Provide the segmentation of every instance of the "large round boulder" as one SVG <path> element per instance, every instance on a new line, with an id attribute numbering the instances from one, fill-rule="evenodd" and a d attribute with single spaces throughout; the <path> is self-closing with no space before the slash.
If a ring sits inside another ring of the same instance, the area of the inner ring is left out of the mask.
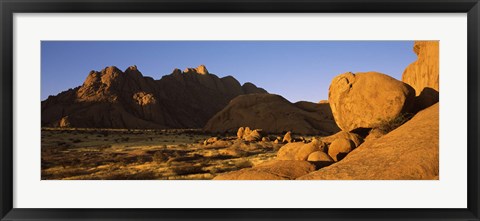
<path id="1" fill-rule="evenodd" d="M 356 129 L 368 128 L 372 128 L 377 126 L 383 122 L 387 122 L 409 111 L 414 101 L 415 95 L 415 90 L 409 85 L 384 74 L 376 72 L 353 73 L 349 72 L 337 76 L 333 79 L 329 89 L 329 101 L 335 121 L 340 128 L 345 131 L 352 131 Z"/>

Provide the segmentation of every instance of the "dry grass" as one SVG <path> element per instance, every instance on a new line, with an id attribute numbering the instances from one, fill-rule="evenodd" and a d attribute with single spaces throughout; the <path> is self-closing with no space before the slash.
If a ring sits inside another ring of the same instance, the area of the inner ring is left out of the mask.
<path id="1" fill-rule="evenodd" d="M 65 179 L 74 180 L 142 180 L 175 179 L 211 179 L 218 174 L 252 166 L 274 158 L 279 145 L 268 142 L 257 142 L 252 143 L 235 141 L 233 138 L 225 139 L 214 145 L 203 145 L 203 141 L 210 136 L 197 130 L 139 130 L 65 129 L 43 128 L 42 133 L 42 179 L 49 180 Z"/>

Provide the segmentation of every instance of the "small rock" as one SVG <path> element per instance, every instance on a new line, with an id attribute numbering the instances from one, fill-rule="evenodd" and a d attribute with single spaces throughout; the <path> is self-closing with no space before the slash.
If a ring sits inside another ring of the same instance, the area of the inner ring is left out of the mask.
<path id="1" fill-rule="evenodd" d="M 293 143 L 288 143 L 284 145 L 278 150 L 277 155 L 277 159 L 280 160 L 295 160 L 295 156 L 296 154 L 301 148 L 304 144 L 299 142 L 295 142 Z"/>
<path id="2" fill-rule="evenodd" d="M 336 162 L 342 159 L 350 152 L 355 148 L 355 144 L 351 140 L 343 138 L 339 138 L 331 143 L 328 149 L 328 155 Z"/>
<path id="3" fill-rule="evenodd" d="M 237 132 L 237 137 L 238 139 L 242 139 L 243 138 L 245 129 L 242 127 L 240 127 Z"/>
<path id="4" fill-rule="evenodd" d="M 307 161 L 318 162 L 334 162 L 334 161 L 329 155 L 324 152 L 320 151 L 315 151 L 308 156 Z"/>
<path id="5" fill-rule="evenodd" d="M 318 149 L 321 151 L 326 152 L 327 146 L 328 145 L 324 142 L 314 137 L 310 143 L 312 143 L 314 145 L 318 146 Z"/>
<path id="6" fill-rule="evenodd" d="M 212 137 L 208 138 L 208 139 L 204 141 L 204 145 L 211 144 L 212 144 L 218 141 L 218 137 Z"/>
<path id="7" fill-rule="evenodd" d="M 252 132 L 250 128 L 249 127 L 245 127 L 243 137 L 247 136 Z"/>
<path id="8" fill-rule="evenodd" d="M 314 143 L 310 142 L 312 143 L 305 144 L 299 149 L 295 155 L 294 159 L 296 160 L 300 160 L 305 161 L 311 153 L 318 151 L 320 151 L 318 143 Z"/>
<path id="9" fill-rule="evenodd" d="M 61 119 L 59 123 L 59 127 L 65 128 L 66 127 L 70 127 L 70 124 L 68 116 L 61 118 Z"/>
<path id="10" fill-rule="evenodd" d="M 283 140 L 281 141 L 283 142 L 290 143 L 292 142 L 292 138 L 291 133 L 289 130 L 284 136 Z"/>
<path id="11" fill-rule="evenodd" d="M 343 131 L 342 131 L 330 136 L 321 138 L 321 142 L 322 141 L 328 144 L 329 144 L 336 140 L 341 138 L 348 139 L 354 142 L 355 146 L 356 147 L 361 146 L 359 145 L 363 143 L 363 139 L 358 135 L 357 134 Z"/>
<path id="12" fill-rule="evenodd" d="M 259 131 L 261 130 L 257 129 L 252 131 L 248 134 L 247 133 L 245 137 L 244 135 L 244 140 L 247 141 L 251 141 L 249 142 L 255 141 L 259 141 L 262 137 Z"/>
<path id="13" fill-rule="evenodd" d="M 277 154 L 277 159 L 280 160 L 298 160 L 303 161 L 307 160 L 308 156 L 312 153 L 316 151 L 321 151 L 323 148 L 324 143 L 317 142 L 313 142 L 305 144 L 302 142 L 291 142 L 293 143 L 288 143 L 280 148 Z"/>

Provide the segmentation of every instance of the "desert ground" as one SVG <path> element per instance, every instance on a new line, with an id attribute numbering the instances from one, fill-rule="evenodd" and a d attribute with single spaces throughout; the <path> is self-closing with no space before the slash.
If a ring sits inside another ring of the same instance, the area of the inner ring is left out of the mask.
<path id="1" fill-rule="evenodd" d="M 274 158 L 278 149 L 283 144 L 276 144 L 272 141 L 251 142 L 240 140 L 236 136 L 223 136 L 211 144 L 206 144 L 205 141 L 212 137 L 201 130 L 187 129 L 177 130 L 173 129 L 167 130 L 101 129 L 54 128 L 42 128 L 42 180 L 54 179 L 81 180 L 126 180 L 130 179 L 143 180 L 194 179 L 198 180 L 211 179 L 220 174 L 254 166 Z"/>

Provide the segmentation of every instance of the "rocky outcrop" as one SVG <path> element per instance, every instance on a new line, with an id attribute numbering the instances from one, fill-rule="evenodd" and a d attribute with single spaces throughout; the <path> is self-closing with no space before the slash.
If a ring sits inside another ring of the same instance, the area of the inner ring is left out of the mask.
<path id="1" fill-rule="evenodd" d="M 178 69 L 158 80 L 143 76 L 136 66 L 132 66 L 123 71 L 113 66 L 104 69 L 100 71 L 91 71 L 81 86 L 50 97 L 42 102 L 42 126 L 56 127 L 60 126 L 67 127 L 118 128 L 202 128 L 211 117 L 227 105 L 229 101 L 238 96 L 250 93 L 267 93 L 266 91 L 250 83 L 244 85 L 249 91 L 244 89 L 236 79 L 230 76 L 220 78 L 208 72 L 207 68 L 202 65 L 196 68 L 188 68 L 183 72 Z"/>
<path id="2" fill-rule="evenodd" d="M 289 130 L 286 134 L 285 132 L 284 138 L 283 136 L 282 142 L 287 143 L 293 142 L 292 141 L 293 139 L 290 131 Z"/>
<path id="3" fill-rule="evenodd" d="M 415 41 L 413 50 L 417 54 L 418 58 L 415 62 L 411 63 L 405 70 L 402 76 L 402 81 L 410 85 L 415 89 L 417 98 L 416 101 L 416 105 L 419 110 L 427 107 L 439 101 L 439 41 Z"/>
<path id="4" fill-rule="evenodd" d="M 365 128 L 372 128 L 379 125 L 383 122 L 387 122 L 409 111 L 413 103 L 415 95 L 414 89 L 410 86 L 387 75 L 381 73 L 375 72 L 353 73 L 350 72 L 339 75 L 333 79 L 329 89 L 329 102 L 335 121 L 340 128 L 345 131 L 352 131 Z"/>
<path id="5" fill-rule="evenodd" d="M 290 131 L 296 134 L 311 134 L 328 135 L 340 131 L 336 125 L 331 114 L 328 104 L 317 104 L 305 102 L 301 105 L 297 104 L 293 104 L 284 98 L 278 95 L 268 94 L 250 94 L 239 96 L 232 100 L 228 105 L 209 120 L 204 129 L 213 132 L 236 132 L 239 127 L 261 128 L 264 133 L 274 133 L 278 134 Z"/>
<path id="6" fill-rule="evenodd" d="M 410 64 L 405 70 L 402 76 L 402 81 L 412 86 L 415 90 L 418 97 L 425 88 L 430 88 L 439 91 L 439 41 L 415 41 L 413 50 L 418 56 L 417 60 Z"/>
<path id="7" fill-rule="evenodd" d="M 287 161 L 281 160 L 279 161 L 275 160 L 264 163 L 252 168 L 243 169 L 219 175 L 214 178 L 214 180 L 290 180 L 307 174 L 315 170 L 315 166 L 309 162 L 303 161 Z"/>
<path id="8" fill-rule="evenodd" d="M 306 161 L 311 153 L 318 151 L 324 151 L 326 146 L 323 142 L 316 140 L 314 141 L 306 144 L 302 142 L 299 142 L 289 143 L 285 145 L 280 148 L 277 154 L 277 158 L 275 159 L 282 160 L 295 160 Z"/>
<path id="9" fill-rule="evenodd" d="M 342 160 L 330 166 L 298 178 L 299 179 L 328 179 L 335 180 L 339 179 L 356 180 L 401 180 L 438 179 L 439 173 L 439 107 L 438 103 L 414 115 L 412 119 L 396 129 L 385 135 L 376 139 L 368 140 L 350 153 Z"/>
<path id="10" fill-rule="evenodd" d="M 336 140 L 341 139 L 347 139 L 352 141 L 355 145 L 355 147 L 358 147 L 363 141 L 363 140 L 358 134 L 342 131 L 339 132 L 333 135 L 325 137 L 322 137 L 320 140 L 323 142 L 328 144 L 329 145 Z"/>
<path id="11" fill-rule="evenodd" d="M 261 140 L 262 137 L 259 131 L 261 130 L 253 130 L 249 133 L 244 135 L 244 140 L 247 141 L 254 142 L 252 141 L 257 141 Z"/>

